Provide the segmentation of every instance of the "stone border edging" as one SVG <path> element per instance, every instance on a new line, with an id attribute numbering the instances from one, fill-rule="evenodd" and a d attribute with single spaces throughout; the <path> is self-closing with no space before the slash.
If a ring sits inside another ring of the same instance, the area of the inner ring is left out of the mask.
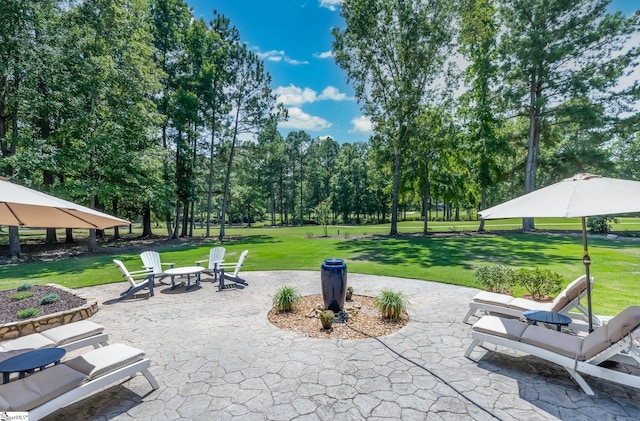
<path id="1" fill-rule="evenodd" d="M 98 304 L 97 299 L 83 297 L 75 291 L 57 284 L 45 284 L 48 286 L 55 287 L 77 296 L 86 300 L 86 302 L 83 306 L 68 310 L 44 315 L 36 318 L 10 323 L 0 326 L 0 340 L 8 340 L 34 333 L 39 332 L 65 324 L 85 319 L 94 315 L 98 310 Z"/>

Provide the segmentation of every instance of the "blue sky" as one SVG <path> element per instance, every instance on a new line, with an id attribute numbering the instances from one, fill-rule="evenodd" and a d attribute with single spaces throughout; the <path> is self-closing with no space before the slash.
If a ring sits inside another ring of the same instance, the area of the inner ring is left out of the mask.
<path id="1" fill-rule="evenodd" d="M 213 8 L 228 17 L 239 30 L 241 39 L 265 61 L 265 65 L 273 80 L 272 87 L 279 99 L 289 110 L 289 120 L 279 125 L 280 132 L 285 136 L 291 130 L 304 130 L 313 137 L 331 136 L 340 143 L 349 142 L 366 142 L 371 134 L 370 123 L 363 116 L 358 103 L 354 100 L 352 87 L 346 83 L 345 73 L 338 67 L 330 53 L 332 41 L 331 28 L 344 25 L 339 13 L 341 0 L 185 0 L 193 8 L 195 18 L 204 18 L 206 22 L 211 21 Z M 610 10 L 620 10 L 628 14 L 640 8 L 640 0 L 612 0 Z"/>

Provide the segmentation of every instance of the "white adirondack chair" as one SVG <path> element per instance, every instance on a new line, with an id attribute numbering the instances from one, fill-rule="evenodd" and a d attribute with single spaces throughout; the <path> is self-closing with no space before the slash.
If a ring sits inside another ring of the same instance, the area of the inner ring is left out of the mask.
<path id="1" fill-rule="evenodd" d="M 201 263 L 208 262 L 208 267 L 202 272 L 214 277 L 214 281 L 217 281 L 218 277 L 219 266 L 223 263 L 224 259 L 225 251 L 225 247 L 218 246 L 210 249 L 209 258 L 208 260 L 200 260 L 196 262 L 196 266 L 201 266 Z"/>
<path id="2" fill-rule="evenodd" d="M 147 269 L 151 269 L 156 280 L 160 281 L 169 276 L 164 273 L 163 266 L 169 266 L 169 268 L 173 268 L 175 263 L 161 263 L 160 253 L 153 251 L 146 251 L 140 254 L 140 256 L 144 267 Z"/>
<path id="3" fill-rule="evenodd" d="M 119 300 L 122 300 L 144 289 L 149 289 L 149 297 L 154 295 L 153 287 L 154 281 L 152 269 L 148 269 L 137 271 L 129 271 L 123 263 L 122 261 L 115 259 L 113 261 L 119 269 L 124 277 L 130 283 L 129 289 L 121 293 Z"/>
<path id="4" fill-rule="evenodd" d="M 232 286 L 240 289 L 249 284 L 238 276 L 241 268 L 243 265 L 249 250 L 244 250 L 241 254 L 237 262 L 233 263 L 222 263 L 218 265 L 218 269 L 220 273 L 219 291 L 225 289 L 224 281 L 226 280 L 234 282 L 236 284 Z M 227 285 L 226 288 L 230 288 Z"/>

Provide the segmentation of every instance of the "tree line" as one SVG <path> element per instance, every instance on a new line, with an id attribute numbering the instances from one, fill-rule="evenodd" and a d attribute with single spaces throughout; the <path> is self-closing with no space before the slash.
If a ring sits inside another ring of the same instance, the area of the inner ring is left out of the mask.
<path id="1" fill-rule="evenodd" d="M 639 33 L 640 12 L 627 16 L 607 13 L 608 0 L 472 0 L 444 1 L 345 0 L 340 7 L 345 26 L 333 29 L 335 59 L 352 85 L 364 112 L 373 122 L 374 134 L 367 143 L 339 143 L 340 139 L 313 137 L 301 130 L 282 136 L 276 126 L 288 113 L 276 100 L 265 65 L 246 45 L 229 19 L 213 10 L 211 22 L 196 18 L 182 0 L 11 0 L 0 3 L 0 172 L 18 182 L 131 220 L 142 221 L 143 235 L 150 235 L 153 220 L 165 223 L 168 238 L 192 235 L 197 223 L 206 228 L 206 237 L 212 236 L 211 224 L 219 224 L 217 236 L 222 240 L 228 223 L 267 219 L 269 224 L 300 224 L 317 220 L 317 210 L 329 211 L 332 220 L 353 224 L 391 220 L 391 234 L 397 234 L 397 222 L 404 209 L 421 210 L 426 234 L 430 211 L 441 205 L 447 219 L 473 218 L 477 210 L 573 174 L 586 171 L 638 179 L 638 82 L 621 83 L 637 67 L 640 48 L 628 40 Z M 10 242 L 19 244 L 17 227 L 10 227 Z M 47 242 L 57 242 L 55 230 L 47 230 Z M 462 57 L 466 65 L 457 67 L 451 57 Z"/>

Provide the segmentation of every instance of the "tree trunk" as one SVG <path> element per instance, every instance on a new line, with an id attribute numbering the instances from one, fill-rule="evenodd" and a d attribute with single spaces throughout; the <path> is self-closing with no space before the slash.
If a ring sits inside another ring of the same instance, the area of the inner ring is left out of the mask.
<path id="1" fill-rule="evenodd" d="M 21 254 L 19 234 L 19 230 L 17 226 L 9 226 L 9 244 L 10 256 L 12 261 L 17 261 Z"/>
<path id="2" fill-rule="evenodd" d="M 225 221 L 230 191 L 230 182 L 231 172 L 238 132 L 240 106 L 237 103 L 236 110 L 235 122 L 231 146 L 228 159 L 225 177 L 225 182 L 223 192 L 222 215 L 219 236 L 219 241 L 223 241 L 225 234 Z"/>
<path id="3" fill-rule="evenodd" d="M 55 228 L 46 228 L 46 238 L 45 243 L 49 245 L 57 244 L 57 233 Z M 44 185 L 48 191 L 50 188 L 53 184 L 53 174 L 48 170 L 44 170 L 43 174 Z M 44 128 L 41 128 L 41 131 L 45 131 Z"/>
<path id="4" fill-rule="evenodd" d="M 69 244 L 74 242 L 73 233 L 73 229 L 71 228 L 66 228 L 65 231 L 65 243 Z"/>
<path id="5" fill-rule="evenodd" d="M 428 206 L 430 198 L 429 196 L 430 194 L 429 171 L 429 161 L 427 158 L 425 165 L 425 185 L 423 195 L 423 211 L 424 215 L 423 230 L 423 235 L 428 235 Z"/>
<path id="6" fill-rule="evenodd" d="M 481 191 L 481 200 L 480 209 L 484 211 L 486 204 L 486 189 L 484 186 Z M 478 230 L 480 232 L 484 232 L 485 219 L 480 219 L 480 224 Z"/>
<path id="7" fill-rule="evenodd" d="M 205 237 L 209 239 L 210 235 L 211 209 L 212 202 L 214 169 L 214 150 L 215 142 L 216 106 L 216 102 L 214 98 L 211 116 L 211 122 L 212 128 L 210 144 L 209 174 L 208 181 L 207 199 L 206 220 L 206 230 Z M 215 94 L 217 87 L 217 79 L 214 79 L 213 87 L 213 91 Z"/>
<path id="8" fill-rule="evenodd" d="M 145 203 L 143 207 L 142 220 L 142 235 L 143 237 L 147 237 L 152 235 L 151 222 L 151 214 L 150 205 L 149 203 Z"/>
<path id="9" fill-rule="evenodd" d="M 538 86 L 539 83 L 535 76 L 532 76 L 530 90 L 530 96 L 529 115 L 530 125 L 528 135 L 528 147 L 525 174 L 524 193 L 526 194 L 535 190 L 536 182 L 536 174 L 540 135 L 540 125 L 539 106 L 536 102 L 541 93 Z M 533 218 L 523 218 L 523 231 L 527 232 L 535 228 Z"/>
<path id="10" fill-rule="evenodd" d="M 398 235 L 397 222 L 398 224 L 398 207 L 400 178 L 401 156 L 402 151 L 400 145 L 397 145 L 395 152 L 395 156 L 394 165 L 392 201 L 391 218 L 391 224 L 390 231 L 389 235 Z"/>
<path id="11" fill-rule="evenodd" d="M 97 250 L 97 244 L 96 229 L 90 229 L 89 232 L 88 245 L 88 249 L 91 253 Z"/>

